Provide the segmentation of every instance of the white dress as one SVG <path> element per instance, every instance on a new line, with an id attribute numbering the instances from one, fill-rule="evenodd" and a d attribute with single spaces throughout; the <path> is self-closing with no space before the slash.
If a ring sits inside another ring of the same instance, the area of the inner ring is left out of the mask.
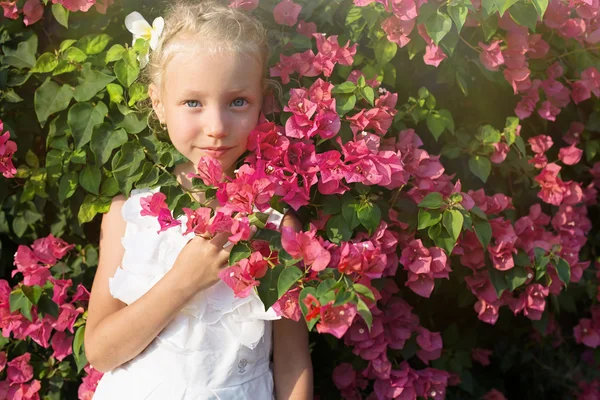
<path id="1" fill-rule="evenodd" d="M 213 286 L 199 293 L 185 306 L 144 351 L 132 360 L 105 374 L 99 382 L 93 400 L 136 400 L 140 399 L 167 400 L 189 400 L 193 399 L 236 400 L 244 399 L 263 400 L 272 400 L 274 387 L 270 360 L 272 337 L 272 320 L 278 318 L 272 308 L 265 312 L 263 303 L 255 292 L 245 298 L 235 298 L 232 290 L 223 282 L 219 282 Z M 150 216 L 140 216 L 140 198 L 151 194 L 157 190 L 132 190 L 130 198 L 123 204 L 122 215 L 127 224 L 126 231 L 122 241 L 125 251 L 122 264 L 109 281 L 110 294 L 129 305 L 147 292 L 173 265 L 177 256 L 189 239 L 193 237 L 193 233 L 184 236 L 186 216 L 181 216 L 182 224 L 157 234 L 159 227 L 157 219 Z M 279 226 L 283 215 L 270 209 L 269 221 Z"/>

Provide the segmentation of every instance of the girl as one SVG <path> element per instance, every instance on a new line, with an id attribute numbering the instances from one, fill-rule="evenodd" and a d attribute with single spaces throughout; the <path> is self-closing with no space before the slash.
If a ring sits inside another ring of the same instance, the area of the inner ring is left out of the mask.
<path id="1" fill-rule="evenodd" d="M 231 289 L 219 279 L 218 272 L 226 266 L 231 247 L 226 246 L 228 234 L 222 233 L 211 239 L 181 234 L 185 223 L 157 235 L 158 223 L 154 217 L 140 215 L 140 198 L 152 194 L 152 190 L 133 190 L 129 199 L 117 196 L 102 221 L 99 264 L 92 289 L 85 335 L 85 347 L 87 358 L 94 368 L 105 373 L 96 390 L 94 400 L 145 399 L 175 400 L 184 399 L 218 399 L 222 400 L 257 399 L 312 399 L 312 368 L 308 347 L 308 334 L 306 324 L 278 318 L 272 309 L 265 313 L 263 304 L 255 293 L 245 298 L 235 298 Z M 175 174 L 182 185 L 192 187 L 188 176 L 203 155 L 217 159 L 229 176 L 233 176 L 236 161 L 245 152 L 248 135 L 257 123 L 261 108 L 268 52 L 265 32 L 260 23 L 242 12 L 214 2 L 205 1 L 194 4 L 179 3 L 173 6 L 165 19 L 164 29 L 148 64 L 149 92 L 153 108 L 161 124 L 165 126 L 173 144 L 190 162 L 176 166 Z M 302 224 L 291 214 L 286 214 L 281 224 L 300 230 Z M 273 370 L 270 361 L 271 350 L 273 354 Z"/>

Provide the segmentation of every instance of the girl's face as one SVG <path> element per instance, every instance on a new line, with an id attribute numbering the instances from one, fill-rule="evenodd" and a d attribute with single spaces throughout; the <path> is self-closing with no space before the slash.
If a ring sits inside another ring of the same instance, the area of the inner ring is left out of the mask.
<path id="1" fill-rule="evenodd" d="M 183 50 L 176 53 L 168 65 L 163 77 L 163 83 L 160 91 L 153 85 L 149 88 L 154 108 L 159 118 L 166 126 L 173 145 L 196 166 L 202 156 L 213 157 L 219 161 L 224 171 L 232 176 L 236 161 L 246 150 L 248 136 L 257 124 L 262 104 L 262 67 L 256 59 L 248 55 L 238 54 L 203 52 L 200 48 L 190 44 L 189 48 L 195 50 Z"/>

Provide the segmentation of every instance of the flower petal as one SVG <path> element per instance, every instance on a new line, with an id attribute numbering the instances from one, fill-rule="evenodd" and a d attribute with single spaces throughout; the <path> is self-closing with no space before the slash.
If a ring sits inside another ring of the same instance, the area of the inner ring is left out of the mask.
<path id="1" fill-rule="evenodd" d="M 134 34 L 134 35 L 141 36 L 148 31 L 151 27 L 149 24 L 139 12 L 133 12 L 127 15 L 125 19 L 125 23 L 127 30 Z"/>

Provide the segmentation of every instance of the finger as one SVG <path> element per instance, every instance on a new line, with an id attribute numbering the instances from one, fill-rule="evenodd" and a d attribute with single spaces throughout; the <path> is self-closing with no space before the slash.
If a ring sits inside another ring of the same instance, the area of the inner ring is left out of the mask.
<path id="1" fill-rule="evenodd" d="M 228 238 L 231 234 L 230 232 L 218 232 L 210 241 L 217 249 L 221 250 L 225 244 L 229 241 Z"/>

